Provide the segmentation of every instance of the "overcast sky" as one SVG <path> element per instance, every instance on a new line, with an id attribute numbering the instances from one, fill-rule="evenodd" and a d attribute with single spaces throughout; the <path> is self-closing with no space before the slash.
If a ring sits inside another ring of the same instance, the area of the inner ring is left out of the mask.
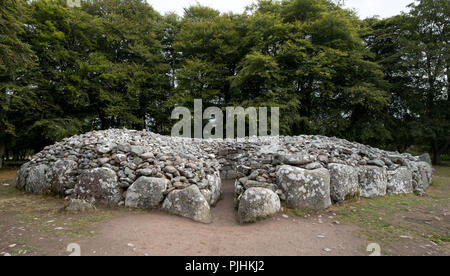
<path id="1" fill-rule="evenodd" d="M 175 12 L 182 16 L 183 12 L 183 8 L 191 5 L 195 5 L 197 2 L 203 5 L 211 7 L 224 12 L 232 11 L 236 13 L 243 13 L 245 6 L 257 1 L 255 0 L 147 0 L 156 10 L 163 14 L 169 12 Z M 372 17 L 370 16 L 378 15 L 382 17 L 389 17 L 398 14 L 402 11 L 406 11 L 406 6 L 414 0 L 345 0 L 346 7 L 351 8 L 355 8 L 361 18 Z"/>

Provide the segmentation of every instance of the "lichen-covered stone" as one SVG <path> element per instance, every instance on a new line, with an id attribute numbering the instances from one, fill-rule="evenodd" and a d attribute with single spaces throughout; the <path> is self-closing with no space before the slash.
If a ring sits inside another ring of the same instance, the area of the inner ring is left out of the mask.
<path id="1" fill-rule="evenodd" d="M 128 189 L 126 195 L 125 206 L 134 208 L 138 208 L 151 209 L 158 208 L 160 204 L 164 198 L 164 193 L 170 183 L 170 181 L 166 179 L 146 177 L 142 176 L 131 185 Z"/>
<path id="2" fill-rule="evenodd" d="M 312 209 L 314 210 L 325 209 L 331 206 L 330 189 L 330 176 L 328 170 L 326 169 L 307 170 L 295 167 L 284 165 L 279 168 L 277 172 L 277 180 L 285 194 L 287 206 L 294 209 Z"/>
<path id="3" fill-rule="evenodd" d="M 385 168 L 374 166 L 362 166 L 359 171 L 359 179 L 360 193 L 361 197 L 370 198 L 382 196 L 386 195 L 387 187 L 387 172 Z"/>
<path id="4" fill-rule="evenodd" d="M 414 192 L 418 193 L 422 193 L 432 182 L 432 177 L 433 171 L 432 167 L 429 163 L 425 162 L 421 161 L 423 162 L 416 162 L 412 164 L 413 170 L 413 184 Z"/>
<path id="5" fill-rule="evenodd" d="M 87 199 L 94 198 L 99 201 L 103 201 L 107 203 L 107 204 L 116 205 L 121 201 L 121 192 L 118 181 L 116 173 L 111 169 L 102 167 L 84 171 L 80 174 L 78 182 L 75 188 L 76 194 L 82 199 Z"/>
<path id="6" fill-rule="evenodd" d="M 69 203 L 64 209 L 65 211 L 78 212 L 84 212 L 96 209 L 94 205 L 92 203 L 85 200 L 77 199 L 70 199 Z"/>
<path id="7" fill-rule="evenodd" d="M 218 172 L 215 172 L 217 173 L 211 175 L 207 175 L 206 178 L 208 182 L 208 187 L 207 191 L 211 194 L 210 198 L 208 202 L 210 206 L 215 206 L 220 199 L 222 194 L 222 182 L 220 176 Z"/>
<path id="8" fill-rule="evenodd" d="M 195 221 L 205 223 L 211 223 L 212 221 L 210 210 L 210 206 L 199 189 L 196 185 L 192 185 L 182 190 L 175 190 L 169 193 L 163 203 L 162 208 L 170 213 L 192 219 Z"/>
<path id="9" fill-rule="evenodd" d="M 328 165 L 330 176 L 330 191 L 331 199 L 335 202 L 342 202 L 349 198 L 355 197 L 359 196 L 359 183 L 358 172 L 357 168 L 351 166 L 340 164 L 332 163 Z"/>
<path id="10" fill-rule="evenodd" d="M 430 155 L 428 153 L 424 153 L 426 154 L 421 154 L 423 155 L 419 156 L 419 160 L 422 162 L 426 162 L 427 163 L 431 166 L 432 165 L 432 161 Z"/>
<path id="11" fill-rule="evenodd" d="M 48 166 L 44 165 L 36 165 L 38 166 L 33 166 L 29 168 L 28 175 L 26 179 L 25 189 L 27 192 L 43 194 L 49 192 L 50 186 L 49 178 L 48 174 L 50 170 Z"/>
<path id="12" fill-rule="evenodd" d="M 78 165 L 75 161 L 71 160 L 57 160 L 52 168 L 51 173 L 51 189 L 53 193 L 57 194 L 64 195 L 66 190 L 73 189 L 77 183 L 76 174 L 77 176 Z"/>
<path id="13" fill-rule="evenodd" d="M 398 170 L 388 172 L 388 178 L 387 193 L 390 194 L 405 194 L 412 193 L 413 191 L 412 172 L 406 167 L 401 167 L 397 169 Z"/>
<path id="14" fill-rule="evenodd" d="M 279 212 L 281 208 L 280 200 L 277 194 L 271 190 L 263 188 L 257 187 L 253 187 L 246 190 L 244 194 L 240 198 L 238 210 L 238 216 L 241 223 L 250 222 L 254 222 L 259 219 L 268 217 L 275 214 Z"/>

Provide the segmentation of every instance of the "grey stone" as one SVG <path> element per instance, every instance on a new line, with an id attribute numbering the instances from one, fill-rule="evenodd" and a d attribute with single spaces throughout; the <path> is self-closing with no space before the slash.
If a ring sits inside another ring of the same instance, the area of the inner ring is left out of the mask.
<path id="1" fill-rule="evenodd" d="M 318 162 L 313 162 L 315 163 L 311 163 L 305 166 L 305 169 L 309 170 L 313 170 L 323 168 L 323 166 Z"/>
<path id="2" fill-rule="evenodd" d="M 268 217 L 273 215 L 277 213 L 281 210 L 281 205 L 280 200 L 277 194 L 271 190 L 257 187 L 253 187 L 246 190 L 242 196 L 239 202 L 238 212 L 238 216 L 241 223 L 250 222 L 254 222 L 259 219 Z"/>
<path id="3" fill-rule="evenodd" d="M 412 172 L 406 167 L 401 167 L 396 170 L 388 173 L 388 178 L 387 193 L 390 194 L 405 194 L 412 193 L 413 191 Z"/>
<path id="4" fill-rule="evenodd" d="M 382 196 L 386 195 L 387 189 L 387 172 L 385 168 L 374 166 L 361 166 L 359 174 L 359 179 L 360 193 L 361 197 L 370 198 Z"/>
<path id="5" fill-rule="evenodd" d="M 26 182 L 25 189 L 27 192 L 43 194 L 44 193 L 48 193 L 51 185 L 47 176 L 47 174 L 49 171 L 49 167 L 45 165 L 36 165 L 38 166 L 33 166 L 29 168 L 28 176 Z"/>
<path id="6" fill-rule="evenodd" d="M 159 207 L 159 206 L 163 199 L 163 195 L 169 184 L 169 181 L 166 179 L 157 178 L 153 178 L 142 176 L 128 188 L 125 202 L 125 206 L 129 207 L 151 209 Z"/>
<path id="7" fill-rule="evenodd" d="M 170 213 L 188 218 L 198 222 L 207 223 L 211 223 L 212 221 L 210 210 L 210 206 L 199 189 L 196 185 L 192 185 L 187 188 L 182 190 L 175 190 L 169 193 L 163 203 L 162 208 Z"/>
<path id="8" fill-rule="evenodd" d="M 91 203 L 85 200 L 77 199 L 70 199 L 70 201 L 68 205 L 64 208 L 65 211 L 78 212 L 84 212 L 96 209 L 94 205 Z"/>
<path id="9" fill-rule="evenodd" d="M 141 158 L 143 158 L 145 160 L 154 158 L 154 154 L 151 152 L 148 152 L 141 154 Z"/>
<path id="10" fill-rule="evenodd" d="M 76 184 L 76 176 L 78 172 L 78 165 L 75 161 L 71 160 L 57 160 L 54 164 L 51 170 L 51 181 L 50 179 L 52 193 L 62 195 L 64 194 L 66 189 L 72 189 Z"/>
<path id="11" fill-rule="evenodd" d="M 111 169 L 102 167 L 84 171 L 80 174 L 78 182 L 75 188 L 76 193 L 80 196 L 84 196 L 83 200 L 84 199 L 92 197 L 98 200 L 102 200 L 109 204 L 116 205 L 121 201 L 121 193 L 116 173 Z M 90 191 L 89 194 L 79 193 L 82 191 Z"/>
<path id="12" fill-rule="evenodd" d="M 298 209 L 311 209 L 315 210 L 328 208 L 331 204 L 330 191 L 330 176 L 327 169 L 307 170 L 295 167 L 285 165 L 280 167 L 277 172 L 277 180 L 286 196 L 286 201 L 289 208 Z"/>
<path id="13" fill-rule="evenodd" d="M 305 165 L 314 161 L 314 156 L 308 154 L 302 153 L 303 154 L 298 154 L 292 155 L 294 154 L 288 155 L 282 155 L 278 157 L 277 162 L 278 160 L 281 164 L 294 165 Z"/>
<path id="14" fill-rule="evenodd" d="M 137 175 L 145 176 L 149 176 L 153 175 L 155 171 L 152 169 L 148 169 L 149 168 L 145 169 L 140 169 L 136 171 Z"/>
<path id="15" fill-rule="evenodd" d="M 413 171 L 413 182 L 414 192 L 422 193 L 432 182 L 433 169 L 432 169 L 431 165 L 426 162 L 415 162 L 414 165 L 417 169 Z"/>
<path id="16" fill-rule="evenodd" d="M 432 161 L 430 155 L 427 153 L 424 154 L 420 156 L 419 155 L 419 159 L 420 161 L 428 163 L 431 167 L 432 163 Z"/>
<path id="17" fill-rule="evenodd" d="M 328 165 L 330 176 L 330 191 L 331 199 L 335 202 L 342 202 L 351 197 L 359 196 L 359 189 L 358 170 L 354 167 L 346 165 L 333 163 Z"/>
<path id="18" fill-rule="evenodd" d="M 175 176 L 179 176 L 179 172 L 178 171 L 175 167 L 171 166 L 167 166 L 162 170 L 165 172 L 171 174 Z"/>
<path id="19" fill-rule="evenodd" d="M 254 181 L 255 180 L 248 180 L 243 184 L 246 189 L 257 187 L 269 189 L 275 192 L 278 188 L 277 185 L 271 183 Z"/>
<path id="20" fill-rule="evenodd" d="M 372 165 L 380 167 L 384 167 L 385 165 L 385 164 L 382 160 L 376 159 L 378 160 L 370 160 L 366 163 L 369 165 Z"/>
<path id="21" fill-rule="evenodd" d="M 132 154 L 137 155 L 135 156 L 139 156 L 143 154 L 145 150 L 145 148 L 141 146 L 131 146 L 130 150 Z"/>
<path id="22" fill-rule="evenodd" d="M 222 184 L 221 179 L 219 173 L 217 173 L 213 175 L 207 175 L 206 178 L 208 182 L 208 186 L 210 193 L 211 191 L 211 196 L 210 200 L 208 200 L 209 205 L 211 206 L 215 206 L 220 199 L 222 194 Z"/>

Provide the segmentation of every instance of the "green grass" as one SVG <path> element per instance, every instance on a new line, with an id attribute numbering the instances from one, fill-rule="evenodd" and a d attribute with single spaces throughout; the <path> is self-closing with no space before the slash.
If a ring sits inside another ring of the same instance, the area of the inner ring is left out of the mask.
<path id="1" fill-rule="evenodd" d="M 401 240 L 400 236 L 408 236 L 431 241 L 450 250 L 449 230 L 450 226 L 446 220 L 445 222 L 443 212 L 450 209 L 450 167 L 446 166 L 439 166 L 435 168 L 435 173 L 433 183 L 427 190 L 427 195 L 423 197 L 419 197 L 413 194 L 403 195 L 395 195 L 371 199 L 361 199 L 357 201 L 344 203 L 344 204 L 334 206 L 330 209 L 340 215 L 343 222 L 357 224 L 361 229 L 361 233 L 367 240 L 379 242 L 383 248 L 392 247 L 397 241 Z M 441 219 L 443 221 L 438 221 L 436 217 Z"/>
<path id="2" fill-rule="evenodd" d="M 14 217 L 17 222 L 32 225 L 34 229 L 40 232 L 45 232 L 57 235 L 65 235 L 69 237 L 75 237 L 90 236 L 97 225 L 129 212 L 136 213 L 139 211 L 129 211 L 128 209 L 120 208 L 107 209 L 101 206 L 93 211 L 82 213 L 78 213 L 62 212 L 61 210 L 66 203 L 64 200 L 48 196 L 29 194 L 15 188 L 14 180 L 1 178 L 5 174 L 10 172 L 3 170 L 0 174 L 0 214 L 5 213 L 14 214 Z M 11 186 L 3 186 L 2 183 L 7 183 Z M 61 230 L 54 230 L 60 227 L 64 228 Z"/>

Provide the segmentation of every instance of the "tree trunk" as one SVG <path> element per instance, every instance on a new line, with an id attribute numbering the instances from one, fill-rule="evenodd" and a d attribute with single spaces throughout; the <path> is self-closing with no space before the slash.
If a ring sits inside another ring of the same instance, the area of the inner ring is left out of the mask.
<path id="1" fill-rule="evenodd" d="M 4 167 L 3 166 L 3 161 L 5 150 L 5 144 L 2 142 L 0 142 L 0 168 Z"/>
<path id="2" fill-rule="evenodd" d="M 450 145 L 450 139 L 446 141 L 445 145 L 439 146 L 438 142 L 435 141 L 433 144 L 432 148 L 433 154 L 433 164 L 438 165 L 442 164 L 441 163 L 441 154 L 445 153 Z"/>

